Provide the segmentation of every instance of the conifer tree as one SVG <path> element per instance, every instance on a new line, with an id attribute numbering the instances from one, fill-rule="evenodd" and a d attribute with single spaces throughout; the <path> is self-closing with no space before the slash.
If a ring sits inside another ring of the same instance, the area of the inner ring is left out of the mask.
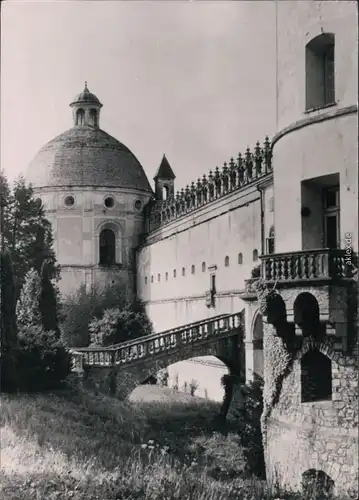
<path id="1" fill-rule="evenodd" d="M 39 298 L 39 306 L 43 327 L 45 331 L 53 331 L 59 339 L 60 333 L 58 323 L 58 291 L 52 282 L 51 277 L 51 262 L 46 260 L 42 262 L 41 271 L 41 288 Z"/>
<path id="2" fill-rule="evenodd" d="M 19 298 L 16 307 L 17 325 L 20 332 L 28 327 L 41 325 L 42 321 L 39 307 L 40 303 L 41 283 L 40 276 L 36 269 L 31 269 L 26 275 L 24 284 L 21 290 Z"/>
<path id="3" fill-rule="evenodd" d="M 18 297 L 28 271 L 33 268 L 40 272 L 42 263 L 45 257 L 48 261 L 48 269 L 51 279 L 59 279 L 60 268 L 57 264 L 53 247 L 53 240 L 50 222 L 45 217 L 43 208 L 40 201 L 35 198 L 32 187 L 21 176 L 14 184 L 14 188 L 10 190 L 6 177 L 0 173 L 0 190 L 2 198 L 3 214 L 3 245 L 10 253 L 13 265 L 16 287 Z"/>

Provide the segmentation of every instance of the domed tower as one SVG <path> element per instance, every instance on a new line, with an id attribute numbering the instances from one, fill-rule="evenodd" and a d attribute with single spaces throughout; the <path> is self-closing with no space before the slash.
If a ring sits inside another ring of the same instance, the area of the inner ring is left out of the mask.
<path id="1" fill-rule="evenodd" d="M 143 168 L 138 160 L 128 148 L 100 128 L 100 112 L 102 105 L 98 98 L 88 90 L 87 82 L 84 89 L 70 104 L 73 114 L 73 127 L 58 136 L 42 147 L 31 162 L 27 172 L 27 177 L 34 189 L 35 194 L 42 200 L 46 215 L 52 224 L 54 235 L 54 242 L 57 259 L 62 268 L 60 286 L 61 293 L 67 294 L 76 290 L 81 284 L 105 286 L 118 283 L 123 285 L 125 294 L 129 298 L 133 297 L 135 273 L 134 251 L 144 230 L 144 219 L 143 208 L 154 195 Z"/>
<path id="2" fill-rule="evenodd" d="M 268 288 L 263 296 L 266 312 L 264 327 L 264 411 L 262 417 L 262 433 L 264 440 L 268 480 L 288 489 L 303 489 L 303 498 L 330 498 L 333 493 L 341 498 L 358 498 L 358 387 L 356 321 L 356 289 L 358 226 L 357 109 L 358 69 L 357 36 L 357 2 L 276 1 L 277 132 L 272 142 L 275 207 L 275 254 L 262 256 L 262 278 Z"/>

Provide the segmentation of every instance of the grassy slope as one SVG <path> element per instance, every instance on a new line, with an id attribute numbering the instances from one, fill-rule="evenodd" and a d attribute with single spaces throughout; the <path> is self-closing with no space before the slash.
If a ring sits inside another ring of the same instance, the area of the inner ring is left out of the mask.
<path id="1" fill-rule="evenodd" d="M 213 471 L 218 469 L 216 462 L 210 463 L 211 454 L 221 449 L 226 454 L 227 466 L 233 476 L 232 463 L 238 464 L 240 473 L 242 465 L 240 450 L 233 439 L 213 434 L 212 418 L 219 410 L 219 404 L 185 396 L 185 401 L 175 402 L 171 391 L 165 391 L 166 399 L 159 402 L 149 403 L 125 403 L 92 394 L 61 393 L 33 396 L 1 397 L 1 457 L 0 498 L 6 500 L 51 500 L 55 499 L 90 500 L 212 500 L 261 499 L 268 498 L 258 481 L 250 486 L 241 479 L 217 480 L 213 478 Z M 148 386 L 145 391 L 157 391 Z"/>

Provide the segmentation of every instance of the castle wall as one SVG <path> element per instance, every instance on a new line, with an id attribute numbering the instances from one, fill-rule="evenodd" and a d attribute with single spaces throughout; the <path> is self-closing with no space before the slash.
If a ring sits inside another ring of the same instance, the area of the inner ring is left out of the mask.
<path id="1" fill-rule="evenodd" d="M 235 191 L 164 226 L 149 235 L 145 246 L 140 249 L 137 256 L 137 287 L 138 295 L 146 304 L 149 315 L 154 325 L 155 330 L 159 331 L 223 313 L 237 312 L 244 308 L 244 304 L 238 295 L 243 288 L 245 279 L 249 277 L 253 267 L 259 264 L 259 260 L 253 260 L 253 251 L 257 250 L 259 256 L 262 248 L 261 233 L 261 210 L 260 193 L 255 184 L 241 190 Z M 207 308 L 205 295 L 210 289 L 212 272 L 216 274 L 216 295 L 214 308 Z M 268 203 L 268 229 L 273 214 Z M 271 185 L 263 198 L 271 198 Z M 226 257 L 230 259 L 227 267 L 225 264 Z M 202 267 L 203 262 L 205 267 L 203 272 Z"/>
<path id="2" fill-rule="evenodd" d="M 303 249 L 323 247 L 320 191 L 312 193 L 302 200 L 302 181 L 338 173 L 340 187 L 340 230 L 341 248 L 345 248 L 345 235 L 350 232 L 354 250 L 357 250 L 358 230 L 355 215 L 358 211 L 357 126 L 358 57 L 356 40 L 357 32 L 357 2 L 301 2 L 279 1 L 277 5 L 277 133 L 273 140 L 274 187 L 275 205 L 276 252 L 294 251 Z M 322 33 L 333 33 L 335 38 L 335 104 L 320 109 L 306 111 L 306 82 L 305 51 L 306 43 Z M 304 202 L 311 210 L 311 215 L 306 219 L 302 217 L 301 210 Z M 331 180 L 322 178 L 317 181 L 322 186 Z"/>

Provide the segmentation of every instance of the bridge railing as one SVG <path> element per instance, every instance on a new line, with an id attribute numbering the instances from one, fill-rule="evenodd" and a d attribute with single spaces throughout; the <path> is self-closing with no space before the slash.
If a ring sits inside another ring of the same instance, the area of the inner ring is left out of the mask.
<path id="1" fill-rule="evenodd" d="M 106 366 L 123 365 L 156 356 L 162 353 L 168 353 L 177 351 L 177 350 L 199 344 L 213 337 L 222 337 L 231 333 L 241 325 L 241 313 L 226 315 L 222 315 L 189 324 L 162 332 L 150 335 L 126 342 L 107 348 L 76 348 L 70 350 L 72 358 L 72 371 L 82 371 L 84 366 Z"/>

